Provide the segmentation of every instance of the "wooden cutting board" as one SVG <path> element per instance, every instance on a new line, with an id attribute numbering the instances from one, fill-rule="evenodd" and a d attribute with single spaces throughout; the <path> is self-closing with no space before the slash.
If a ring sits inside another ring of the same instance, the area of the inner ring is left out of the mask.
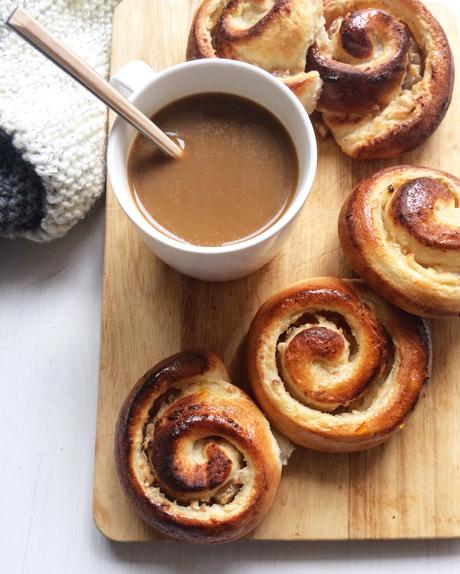
<path id="1" fill-rule="evenodd" d="M 454 99 L 442 126 L 429 141 L 415 151 L 395 161 L 358 162 L 342 155 L 332 140 L 319 142 L 319 163 L 314 189 L 289 243 L 271 264 L 246 279 L 224 284 L 205 283 L 182 276 L 158 260 L 140 240 L 119 207 L 108 185 L 107 198 L 101 354 L 94 488 L 94 518 L 99 529 L 109 538 L 120 541 L 151 540 L 163 538 L 139 519 L 119 486 L 114 466 L 113 449 L 114 426 L 121 403 L 138 378 L 160 359 L 186 348 L 199 347 L 215 351 L 226 361 L 237 384 L 245 384 L 240 348 L 252 318 L 263 301 L 284 286 L 306 277 L 321 275 L 350 276 L 350 270 L 341 253 L 337 236 L 337 214 L 344 199 L 358 180 L 389 164 L 414 163 L 459 173 L 460 94 L 456 86 Z M 249 538 L 261 540 L 295 540 L 445 537 L 460 536 L 460 320 L 432 321 L 434 348 L 434 375 L 403 432 L 386 444 L 367 452 L 345 455 L 321 454 L 298 447 L 285 470 L 277 498 L 271 512 Z M 125 0 L 118 8 L 114 17 L 112 72 L 133 59 L 142 59 L 158 70 L 184 60 L 188 29 L 196 0 Z M 431 6 L 447 32 L 459 64 L 459 42 L 455 18 L 443 7 Z"/>

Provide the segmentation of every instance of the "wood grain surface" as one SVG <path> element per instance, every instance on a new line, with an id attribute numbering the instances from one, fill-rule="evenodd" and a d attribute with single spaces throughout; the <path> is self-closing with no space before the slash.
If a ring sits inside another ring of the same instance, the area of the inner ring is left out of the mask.
<path id="1" fill-rule="evenodd" d="M 272 263 L 246 279 L 223 284 L 204 283 L 181 275 L 163 264 L 138 237 L 107 186 L 107 200 L 102 337 L 94 486 L 94 518 L 99 529 L 109 538 L 120 541 L 151 540 L 162 538 L 138 518 L 118 483 L 113 460 L 113 432 L 118 410 L 131 387 L 148 368 L 169 354 L 194 346 L 215 351 L 227 362 L 236 383 L 245 386 L 241 349 L 250 321 L 263 300 L 293 281 L 316 275 L 350 276 L 350 271 L 340 251 L 337 234 L 337 216 L 344 198 L 358 180 L 385 166 L 400 163 L 415 163 L 458 173 L 460 102 L 457 83 L 453 103 L 442 125 L 430 140 L 413 152 L 393 161 L 358 162 L 342 155 L 332 140 L 319 141 L 319 164 L 314 189 L 290 241 Z M 320 454 L 298 447 L 284 472 L 278 496 L 270 513 L 249 538 L 261 540 L 295 540 L 460 537 L 460 417 L 457 411 L 460 404 L 460 320 L 432 321 L 434 348 L 434 375 L 403 432 L 386 444 L 368 452 L 345 455 Z M 189 25 L 196 0 L 125 0 L 116 11 L 114 22 L 112 72 L 133 59 L 142 59 L 158 70 L 184 60 Z M 429 4 L 446 29 L 458 64 L 459 44 L 455 20 L 445 8 Z"/>

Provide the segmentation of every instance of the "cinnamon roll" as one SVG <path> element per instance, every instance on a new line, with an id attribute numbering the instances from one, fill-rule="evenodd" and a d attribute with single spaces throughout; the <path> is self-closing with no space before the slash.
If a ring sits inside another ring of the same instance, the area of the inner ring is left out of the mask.
<path id="1" fill-rule="evenodd" d="M 319 35 L 324 35 L 321 0 L 204 0 L 196 12 L 190 31 L 186 59 L 209 58 L 218 57 L 243 61 L 258 66 L 279 77 L 300 98 L 308 113 L 312 113 L 319 97 L 322 83 L 316 71 L 305 73 L 306 52 Z"/>
<path id="2" fill-rule="evenodd" d="M 327 32 L 327 40 L 320 36 L 308 52 L 306 70 L 319 72 L 324 84 L 318 108 L 327 127 L 343 151 L 352 157 L 364 159 L 395 157 L 414 148 L 426 139 L 439 125 L 447 111 L 452 95 L 454 71 L 452 57 L 447 38 L 441 26 L 419 0 L 324 0 L 324 14 Z"/>
<path id="3" fill-rule="evenodd" d="M 397 166 L 382 170 L 358 184 L 344 204 L 339 219 L 339 235 L 343 250 L 353 269 L 379 293 L 394 304 L 417 315 L 436 317 L 460 314 L 460 180 L 452 175 L 434 169 L 412 166 Z"/>
<path id="4" fill-rule="evenodd" d="M 188 352 L 173 356 L 160 363 L 147 372 L 132 390 L 123 405 L 117 422 L 115 454 L 120 481 L 144 520 L 159 531 L 178 539 L 202 543 L 212 543 L 229 541 L 242 537 L 256 526 L 271 506 L 279 484 L 281 471 L 280 450 L 264 416 L 244 392 L 230 383 L 228 372 L 219 358 L 210 353 Z"/>
<path id="5" fill-rule="evenodd" d="M 422 320 L 397 309 L 380 298 L 363 281 L 326 278 L 310 279 L 292 286 L 272 297 L 260 309 L 251 325 L 248 338 L 247 361 L 250 384 L 258 402 L 275 428 L 297 444 L 320 451 L 349 452 L 371 448 L 385 441 L 402 427 L 407 416 L 415 406 L 421 390 L 430 373 L 431 344 L 428 328 Z"/>

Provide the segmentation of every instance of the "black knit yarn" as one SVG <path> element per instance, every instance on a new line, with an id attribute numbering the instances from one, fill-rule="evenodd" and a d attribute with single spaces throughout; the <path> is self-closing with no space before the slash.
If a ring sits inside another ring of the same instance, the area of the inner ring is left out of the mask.
<path id="1" fill-rule="evenodd" d="M 11 137 L 0 128 L 0 234 L 10 235 L 27 231 L 34 231 L 39 227 L 44 215 L 44 204 L 46 193 L 42 182 L 31 164 L 23 159 L 22 155 L 13 145 Z"/>

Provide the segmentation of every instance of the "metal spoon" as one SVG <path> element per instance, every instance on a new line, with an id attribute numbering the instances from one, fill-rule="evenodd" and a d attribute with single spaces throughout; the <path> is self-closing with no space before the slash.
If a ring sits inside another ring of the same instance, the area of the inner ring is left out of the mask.
<path id="1" fill-rule="evenodd" d="M 182 154 L 182 149 L 162 131 L 144 114 L 125 98 L 82 59 L 58 40 L 40 24 L 25 10 L 21 8 L 16 8 L 7 20 L 6 25 L 72 77 L 119 115 L 123 118 L 165 153 L 174 158 L 180 158 Z"/>

